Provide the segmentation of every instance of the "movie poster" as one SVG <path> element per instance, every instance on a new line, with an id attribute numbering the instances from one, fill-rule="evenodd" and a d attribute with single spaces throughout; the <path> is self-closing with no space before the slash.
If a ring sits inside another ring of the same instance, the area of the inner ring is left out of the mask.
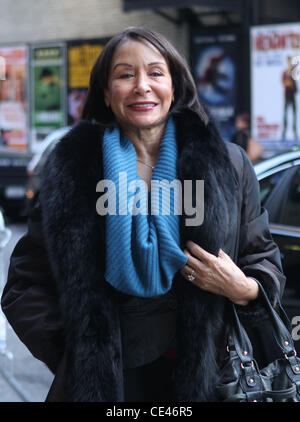
<path id="1" fill-rule="evenodd" d="M 300 23 L 294 24 L 283 24 L 251 27 L 251 98 L 252 136 L 265 146 L 265 156 L 270 156 L 280 151 L 300 145 L 300 87 L 299 83 L 300 43 Z"/>
<path id="2" fill-rule="evenodd" d="M 41 46 L 33 46 L 31 50 L 31 101 L 32 105 L 31 112 L 32 140 L 32 150 L 36 151 L 39 147 L 46 136 L 56 129 L 65 125 L 65 53 L 63 44 L 49 44 Z"/>
<path id="3" fill-rule="evenodd" d="M 209 31 L 205 34 L 201 33 L 192 35 L 192 52 L 193 72 L 200 100 L 208 107 L 224 140 L 230 141 L 235 131 L 235 122 L 234 122 L 236 103 L 236 60 L 235 55 L 237 47 L 237 37 L 235 33 L 226 33 L 219 30 L 214 30 L 214 32 Z"/>
<path id="4" fill-rule="evenodd" d="M 28 148 L 28 123 L 27 90 L 27 78 L 28 50 L 26 46 L 12 46 L 8 47 L 0 46 L 1 77 L 0 80 L 0 146 L 14 149 L 25 150 Z"/>
<path id="5" fill-rule="evenodd" d="M 80 119 L 83 106 L 87 93 L 90 77 L 90 73 L 94 63 L 101 52 L 106 41 L 92 40 L 86 40 L 84 41 L 73 41 L 68 44 L 68 124 L 72 125 Z"/>

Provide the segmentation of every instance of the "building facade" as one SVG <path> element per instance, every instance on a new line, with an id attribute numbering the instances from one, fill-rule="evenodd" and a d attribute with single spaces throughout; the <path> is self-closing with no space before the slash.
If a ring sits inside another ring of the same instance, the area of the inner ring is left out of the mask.
<path id="1" fill-rule="evenodd" d="M 38 2 L 34 0 L 0 0 L 0 44 L 15 43 L 28 43 L 60 41 L 65 41 L 76 39 L 107 38 L 129 26 L 147 26 L 162 33 L 184 54 L 188 52 L 188 34 L 185 23 L 177 25 L 150 10 L 124 12 L 123 0 L 49 0 L 42 0 Z"/>

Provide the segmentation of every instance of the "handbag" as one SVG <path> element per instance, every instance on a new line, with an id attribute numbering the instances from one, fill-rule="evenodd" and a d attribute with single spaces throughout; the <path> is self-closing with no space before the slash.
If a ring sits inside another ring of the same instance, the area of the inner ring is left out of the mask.
<path id="1" fill-rule="evenodd" d="M 274 310 L 261 284 L 258 281 L 261 297 L 270 317 L 272 334 L 279 349 L 281 357 L 270 363 L 265 368 L 260 369 L 253 355 L 253 348 L 249 337 L 239 318 L 235 305 L 232 302 L 232 322 L 229 329 L 227 348 L 228 354 L 223 363 L 220 370 L 220 382 L 215 390 L 219 401 L 228 402 L 300 402 L 300 360 L 297 356 L 292 337 L 290 333 L 289 322 L 288 318 L 280 304 L 278 308 L 280 312 Z"/>

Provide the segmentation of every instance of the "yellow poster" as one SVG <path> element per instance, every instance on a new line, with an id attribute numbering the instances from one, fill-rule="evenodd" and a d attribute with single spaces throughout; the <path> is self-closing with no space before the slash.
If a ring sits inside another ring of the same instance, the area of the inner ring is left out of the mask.
<path id="1" fill-rule="evenodd" d="M 78 41 L 70 42 L 68 46 L 68 124 L 71 125 L 80 120 L 83 107 L 86 98 L 90 77 L 90 73 L 95 62 L 104 47 L 105 42 L 97 40 L 90 40 L 88 41 Z"/>
<path id="2" fill-rule="evenodd" d="M 87 88 L 89 83 L 90 73 L 94 63 L 101 52 L 104 45 L 98 44 L 82 43 L 84 44 L 78 45 L 69 46 L 68 51 L 68 58 L 69 80 L 69 88 Z"/>

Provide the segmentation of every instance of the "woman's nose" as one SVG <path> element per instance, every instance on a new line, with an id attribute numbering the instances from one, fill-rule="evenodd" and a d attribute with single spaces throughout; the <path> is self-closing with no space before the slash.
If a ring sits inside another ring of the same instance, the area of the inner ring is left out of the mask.
<path id="1" fill-rule="evenodd" d="M 151 91 L 151 89 L 149 81 L 147 77 L 147 75 L 141 74 L 136 78 L 136 84 L 134 88 L 134 92 L 138 94 L 142 95 Z"/>

